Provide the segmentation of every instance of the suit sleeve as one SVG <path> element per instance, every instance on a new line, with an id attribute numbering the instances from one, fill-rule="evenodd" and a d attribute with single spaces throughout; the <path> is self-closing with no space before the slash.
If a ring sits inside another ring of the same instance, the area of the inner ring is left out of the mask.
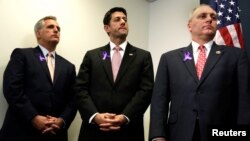
<path id="1" fill-rule="evenodd" d="M 146 51 L 144 59 L 142 63 L 142 66 L 140 74 L 137 74 L 140 76 L 139 84 L 136 92 L 134 96 L 130 102 L 128 103 L 123 112 L 123 114 L 127 116 L 132 122 L 134 118 L 135 119 L 140 118 L 140 116 L 144 114 L 149 105 L 151 100 L 153 87 L 154 83 L 154 77 L 152 60 L 151 55 L 148 51 L 147 53 Z"/>
<path id="2" fill-rule="evenodd" d="M 166 56 L 162 55 L 159 63 L 157 73 L 154 87 L 153 94 L 151 102 L 150 119 L 149 139 L 150 140 L 151 140 L 158 137 L 162 137 L 166 138 L 166 130 L 167 120 L 169 105 L 170 98 L 168 84 L 168 78 L 169 80 L 167 65 L 167 61 Z"/>
<path id="3" fill-rule="evenodd" d="M 67 93 L 67 94 L 71 95 L 69 97 L 69 102 L 66 107 L 64 111 L 61 116 L 62 119 L 63 117 L 65 124 L 65 128 L 68 129 L 71 123 L 74 119 L 77 111 L 76 107 L 74 107 L 73 99 L 74 95 L 73 86 L 75 81 L 76 75 L 75 66 L 73 65 L 69 65 L 71 66 L 70 69 L 71 70 L 70 77 L 70 85 L 69 89 Z"/>
<path id="4" fill-rule="evenodd" d="M 24 93 L 24 87 L 25 67 L 25 57 L 21 49 L 15 49 L 11 55 L 10 61 L 9 62 L 4 73 L 3 82 L 3 89 L 4 95 L 8 103 L 10 108 L 20 117 L 29 122 L 37 113 L 37 112 L 28 98 Z"/>
<path id="5" fill-rule="evenodd" d="M 238 85 L 238 97 L 239 95 L 238 102 L 239 106 L 238 107 L 238 124 L 243 125 L 250 125 L 250 111 L 249 113 L 250 107 L 250 91 L 249 87 L 250 81 L 250 68 L 248 59 L 245 51 L 241 51 L 241 52 L 237 66 Z"/>
<path id="6" fill-rule="evenodd" d="M 89 94 L 90 76 L 90 71 L 91 65 L 89 57 L 89 52 L 87 52 L 80 67 L 76 80 L 74 87 L 75 97 L 74 96 L 75 105 L 79 111 L 80 114 L 84 122 L 88 123 L 90 117 L 98 111 Z"/>

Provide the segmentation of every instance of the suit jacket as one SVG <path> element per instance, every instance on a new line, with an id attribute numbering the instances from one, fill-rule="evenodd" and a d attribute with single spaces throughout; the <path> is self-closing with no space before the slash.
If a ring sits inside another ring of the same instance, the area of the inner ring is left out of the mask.
<path id="1" fill-rule="evenodd" d="M 220 46 L 213 44 L 200 80 L 198 80 L 195 67 L 191 44 L 187 47 L 168 52 L 162 55 L 158 68 L 151 104 L 150 121 L 150 128 L 149 139 L 157 137 L 164 137 L 168 139 L 168 141 L 192 141 L 196 120 L 198 118 L 201 137 L 201 141 L 207 141 L 211 135 L 211 129 L 217 127 L 223 128 L 230 127 L 228 130 L 236 125 L 246 124 L 250 124 L 250 117 L 249 113 L 250 107 L 249 78 L 250 74 L 249 67 L 249 63 L 245 51 L 238 48 L 232 48 L 224 46 Z M 185 54 L 190 59 L 185 59 Z"/>
<path id="2" fill-rule="evenodd" d="M 19 140 L 26 141 L 67 141 L 67 129 L 74 118 L 77 111 L 70 106 L 69 107 L 69 102 L 73 95 L 72 90 L 72 86 L 75 80 L 76 75 L 75 70 L 75 66 L 60 56 L 56 54 L 55 59 L 55 69 L 54 82 L 52 82 L 45 58 L 42 53 L 39 47 L 34 48 L 20 49 L 15 49 L 12 54 L 10 60 L 4 73 L 3 86 L 4 95 L 9 105 L 7 111 L 6 115 L 0 134 L 0 141 L 15 141 Z M 66 124 L 65 128 L 60 131 L 57 136 L 51 137 L 40 134 L 32 125 L 31 120 L 37 114 L 46 116 L 49 115 L 56 117 L 62 117 Z"/>
<path id="3" fill-rule="evenodd" d="M 107 45 L 87 52 L 80 67 L 79 73 L 76 79 L 76 83 L 75 87 L 76 93 L 76 102 L 83 121 L 79 137 L 79 141 L 120 141 L 128 141 L 133 140 L 140 141 L 144 141 L 143 117 L 146 110 L 150 103 L 152 92 L 154 79 L 153 76 L 153 70 L 152 59 L 150 53 L 141 49 L 134 47 L 128 43 L 121 64 L 115 83 L 113 80 L 110 56 L 110 48 L 109 44 Z M 94 124 L 89 124 L 90 117 L 97 112 L 102 113 L 107 112 L 126 115 L 130 121 L 128 124 L 122 126 L 120 131 L 116 132 L 104 132 L 100 131 L 98 126 Z"/>

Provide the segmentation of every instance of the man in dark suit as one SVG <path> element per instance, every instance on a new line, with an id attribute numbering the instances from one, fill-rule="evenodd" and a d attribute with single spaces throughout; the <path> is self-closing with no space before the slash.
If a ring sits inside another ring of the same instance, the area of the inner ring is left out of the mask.
<path id="1" fill-rule="evenodd" d="M 149 140 L 162 141 L 207 141 L 212 136 L 211 129 L 216 127 L 221 129 L 225 128 L 229 130 L 238 125 L 245 125 L 250 123 L 250 99 L 249 86 L 250 78 L 249 63 L 245 51 L 235 47 L 230 47 L 218 45 L 212 41 L 216 33 L 217 21 L 217 13 L 208 5 L 201 5 L 193 11 L 188 23 L 188 28 L 192 37 L 192 42 L 189 46 L 165 53 L 161 57 L 157 72 L 153 93 L 151 104 Z M 205 63 L 204 69 L 201 74 L 197 74 L 196 67 L 201 62 Z M 198 49 L 200 45 L 205 46 L 205 52 L 203 61 L 199 59 L 199 55 L 203 51 Z"/>
<path id="2" fill-rule="evenodd" d="M 103 21 L 105 30 L 110 38 L 110 43 L 104 46 L 87 52 L 80 67 L 79 73 L 76 79 L 75 89 L 76 93 L 75 102 L 77 105 L 83 121 L 79 137 L 79 141 L 133 141 L 131 140 L 140 141 L 144 141 L 143 115 L 150 103 L 152 92 L 154 79 L 153 76 L 153 68 L 151 54 L 147 51 L 135 47 L 126 41 L 128 31 L 127 14 L 125 9 L 120 7 L 114 7 L 105 14 Z M 114 62 L 121 62 L 117 75 L 112 72 L 116 72 Z M 115 54 L 122 57 L 122 61 L 115 57 Z M 115 50 L 117 47 L 120 49 Z"/>
<path id="3" fill-rule="evenodd" d="M 55 50 L 60 38 L 60 28 L 54 16 L 47 16 L 38 21 L 35 26 L 35 33 L 39 45 L 36 48 L 16 49 L 12 52 L 11 58 L 4 73 L 3 86 L 4 95 L 9 105 L 3 125 L 0 132 L 0 141 L 18 141 L 16 140 L 25 141 L 67 141 L 67 130 L 75 116 L 76 110 L 70 106 L 70 99 L 73 97 L 72 92 L 72 86 L 75 80 L 76 75 L 75 70 L 75 66 L 62 57 L 55 53 Z M 51 63 L 54 70 L 51 74 L 47 65 L 48 60 L 46 56 L 49 53 L 53 55 Z"/>

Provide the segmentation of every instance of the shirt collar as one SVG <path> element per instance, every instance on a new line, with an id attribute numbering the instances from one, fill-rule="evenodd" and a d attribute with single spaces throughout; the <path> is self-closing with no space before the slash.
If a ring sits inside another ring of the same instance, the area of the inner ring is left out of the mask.
<path id="1" fill-rule="evenodd" d="M 44 56 L 46 57 L 49 52 L 47 49 L 39 44 L 39 48 L 41 49 Z M 52 51 L 51 53 L 55 59 L 55 51 Z"/>
<path id="2" fill-rule="evenodd" d="M 125 51 L 127 45 L 127 41 L 124 41 L 123 43 L 118 46 L 122 48 L 122 51 Z M 116 45 L 112 42 L 110 40 L 110 49 L 113 50 L 115 46 L 116 48 Z"/>
<path id="3" fill-rule="evenodd" d="M 213 43 L 213 40 L 210 41 L 204 44 L 205 48 L 206 51 L 210 51 Z M 198 52 L 198 47 L 201 45 L 194 41 L 191 42 L 193 48 L 193 52 Z"/>

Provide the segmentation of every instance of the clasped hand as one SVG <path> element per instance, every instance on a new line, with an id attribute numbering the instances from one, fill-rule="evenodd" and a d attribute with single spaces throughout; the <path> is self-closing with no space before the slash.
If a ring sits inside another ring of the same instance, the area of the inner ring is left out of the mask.
<path id="1" fill-rule="evenodd" d="M 61 128 L 63 124 L 64 124 L 62 119 L 60 118 L 53 117 L 48 115 L 46 116 L 36 115 L 38 116 L 36 116 L 32 119 L 32 123 L 35 128 L 43 134 L 52 135 L 56 135 L 56 134 Z"/>
<path id="2" fill-rule="evenodd" d="M 128 121 L 127 120 L 124 115 L 118 115 L 110 113 L 98 113 L 94 118 L 93 120 L 98 126 L 99 124 L 100 130 L 105 131 L 113 131 L 118 130 L 122 127 L 120 126 Z"/>

